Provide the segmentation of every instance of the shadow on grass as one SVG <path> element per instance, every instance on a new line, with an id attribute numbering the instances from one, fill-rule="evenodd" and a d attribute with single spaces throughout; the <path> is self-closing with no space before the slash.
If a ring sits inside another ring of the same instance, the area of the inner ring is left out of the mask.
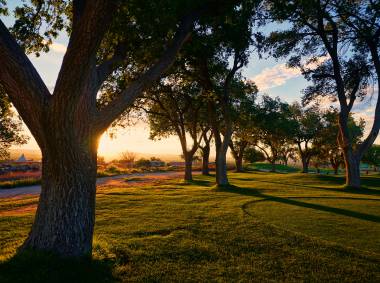
<path id="1" fill-rule="evenodd" d="M 178 181 L 167 182 L 166 184 L 178 186 L 185 186 L 189 185 L 204 186 L 209 187 L 213 185 L 213 182 L 208 180 L 196 179 L 191 180 L 193 181 L 188 181 L 176 182 Z"/>
<path id="2" fill-rule="evenodd" d="M 289 198 L 273 196 L 261 193 L 255 189 L 248 189 L 230 185 L 227 187 L 217 189 L 227 192 L 235 193 L 243 195 L 259 197 L 259 200 L 254 200 L 244 204 L 242 208 L 247 214 L 246 208 L 253 203 L 265 201 L 270 201 L 312 209 L 336 214 L 373 222 L 380 223 L 380 218 L 379 216 L 363 213 L 345 209 L 332 207 L 323 205 L 303 202 L 295 199 L 325 199 L 329 198 L 340 199 L 344 199 L 372 201 L 380 201 L 380 200 L 374 199 L 351 198 L 349 197 L 309 197 L 305 196 L 299 197 L 287 197 Z"/>
<path id="3" fill-rule="evenodd" d="M 109 260 L 73 259 L 65 259 L 52 255 L 28 251 L 15 256 L 8 260 L 0 263 L 0 282 L 4 283 L 29 282 L 27 283 L 42 282 L 92 282 L 118 282 L 116 278 L 113 277 L 112 272 L 113 261 Z"/>
<path id="4" fill-rule="evenodd" d="M 380 187 L 377 189 L 367 188 L 370 187 L 379 186 L 380 179 L 362 177 L 362 188 L 358 189 L 344 187 L 344 177 L 322 176 L 318 176 L 316 177 L 322 181 L 328 181 L 332 185 L 341 186 L 341 188 L 336 188 L 320 186 L 316 186 L 304 184 L 290 182 L 261 180 L 254 178 L 233 178 L 240 181 L 252 181 L 260 183 L 276 184 L 277 185 L 298 187 L 303 188 L 307 188 L 337 192 L 346 193 L 358 194 L 369 195 L 380 195 Z"/>

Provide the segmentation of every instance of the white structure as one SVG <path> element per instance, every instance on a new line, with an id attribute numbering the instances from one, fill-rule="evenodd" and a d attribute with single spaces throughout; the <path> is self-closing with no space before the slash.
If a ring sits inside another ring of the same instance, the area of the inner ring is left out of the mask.
<path id="1" fill-rule="evenodd" d="M 24 154 L 23 154 L 15 161 L 17 162 L 21 162 L 19 163 L 23 162 L 27 162 L 27 159 L 26 159 Z"/>

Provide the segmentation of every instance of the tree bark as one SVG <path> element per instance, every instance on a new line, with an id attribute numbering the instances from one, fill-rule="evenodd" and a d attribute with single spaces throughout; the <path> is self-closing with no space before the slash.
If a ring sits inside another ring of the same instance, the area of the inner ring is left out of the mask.
<path id="1" fill-rule="evenodd" d="M 224 186 L 228 185 L 229 183 L 227 175 L 227 168 L 226 157 L 226 153 L 223 153 L 223 151 L 219 149 L 216 154 L 216 181 L 217 185 Z"/>
<path id="2" fill-rule="evenodd" d="M 350 188 L 358 189 L 361 187 L 360 172 L 360 159 L 355 156 L 352 152 L 348 150 L 349 151 L 344 151 L 344 156 L 346 171 L 346 186 Z"/>
<path id="3" fill-rule="evenodd" d="M 302 157 L 302 173 L 308 173 L 309 171 L 309 162 L 306 157 Z"/>
<path id="4" fill-rule="evenodd" d="M 189 154 L 186 154 L 185 157 L 185 173 L 184 180 L 187 181 L 191 181 L 193 180 L 192 175 L 192 163 L 193 155 Z"/>
<path id="5" fill-rule="evenodd" d="M 205 176 L 209 175 L 210 172 L 209 167 L 209 162 L 210 150 L 210 146 L 205 146 L 202 150 L 202 175 L 206 175 Z"/>
<path id="6" fill-rule="evenodd" d="M 57 142 L 53 143 L 47 148 L 42 148 L 42 189 L 34 223 L 28 237 L 21 248 L 21 251 L 29 249 L 53 252 L 61 256 L 68 257 L 91 256 L 92 248 L 92 242 L 95 218 L 96 175 L 97 171 L 96 161 L 97 151 L 96 139 L 92 139 L 79 143 L 65 139 L 67 142 Z"/>
<path id="7" fill-rule="evenodd" d="M 239 156 L 239 157 L 235 159 L 236 172 L 244 172 L 243 165 L 243 156 Z"/>

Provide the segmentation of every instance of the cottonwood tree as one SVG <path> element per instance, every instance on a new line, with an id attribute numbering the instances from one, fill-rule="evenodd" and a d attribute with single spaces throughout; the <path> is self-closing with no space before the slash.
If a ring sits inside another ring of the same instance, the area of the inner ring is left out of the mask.
<path id="1" fill-rule="evenodd" d="M 295 128 L 293 130 L 293 141 L 297 147 L 297 152 L 302 163 L 302 173 L 308 173 L 309 165 L 311 159 L 316 153 L 316 149 L 313 145 L 314 141 L 318 138 L 322 129 L 322 114 L 317 105 L 307 108 L 303 108 L 299 103 L 295 103 L 290 106 L 291 115 L 290 119 L 294 121 Z"/>
<path id="2" fill-rule="evenodd" d="M 197 83 L 175 72 L 172 76 L 166 77 L 164 81 L 154 88 L 147 91 L 147 97 L 140 103 L 140 108 L 144 110 L 147 115 L 147 119 L 150 126 L 150 139 L 157 139 L 166 138 L 174 134 L 178 136 L 181 146 L 183 157 L 185 161 L 185 170 L 184 181 L 192 181 L 192 165 L 195 154 L 199 148 L 199 145 L 204 137 L 201 129 L 201 125 L 202 118 L 201 111 L 204 106 L 204 102 L 201 89 Z M 189 144 L 189 137 L 191 140 L 191 144 Z"/>
<path id="3" fill-rule="evenodd" d="M 354 150 L 348 127 L 348 121 L 350 113 L 356 101 L 361 99 L 369 93 L 368 88 L 374 67 L 379 84 L 380 62 L 378 54 L 380 35 L 380 16 L 378 12 L 379 4 L 375 1 L 321 1 L 317 0 L 309 1 L 301 0 L 299 1 L 269 1 L 271 16 L 281 22 L 290 23 L 290 29 L 284 31 L 272 33 L 267 45 L 273 50 L 276 57 L 293 55 L 289 62 L 292 67 L 300 67 L 306 78 L 312 81 L 313 85 L 306 89 L 305 95 L 307 100 L 312 100 L 319 96 L 330 96 L 339 102 L 340 109 L 339 116 L 339 127 L 341 134 L 340 141 L 344 156 L 346 169 L 346 185 L 355 188 L 360 188 L 360 161 L 362 157 L 377 137 L 380 126 L 380 101 L 378 96 L 376 104 L 373 126 L 364 141 Z M 306 67 L 311 64 L 317 68 Z"/>
<path id="4" fill-rule="evenodd" d="M 297 159 L 296 149 L 295 149 L 293 144 L 289 142 L 285 144 L 280 148 L 279 160 L 280 159 L 287 167 L 289 160 L 291 160 L 296 161 Z"/>
<path id="5" fill-rule="evenodd" d="M 245 150 L 249 146 L 255 145 L 257 141 L 253 137 L 251 132 L 254 127 L 254 119 L 256 107 L 255 102 L 258 90 L 256 86 L 253 82 L 236 81 L 234 82 L 232 100 L 231 104 L 232 132 L 231 140 L 229 146 L 232 155 L 235 161 L 235 167 L 237 172 L 243 172 L 243 159 Z"/>
<path id="6" fill-rule="evenodd" d="M 137 157 L 137 154 L 133 152 L 129 151 L 125 151 L 120 154 L 120 159 L 119 157 L 120 162 L 125 163 L 129 166 L 127 167 L 133 167 Z"/>
<path id="7" fill-rule="evenodd" d="M 95 215 L 96 171 L 96 161 L 98 142 L 101 135 L 138 97 L 170 68 L 178 52 L 188 38 L 199 17 L 212 21 L 213 15 L 239 7 L 239 1 L 154 1 L 72 0 L 74 1 L 31 1 L 17 6 L 15 14 L 16 20 L 13 27 L 8 27 L 0 20 L 0 83 L 37 142 L 42 152 L 42 189 L 34 222 L 30 233 L 20 250 L 31 249 L 49 251 L 64 256 L 78 256 L 91 255 Z M 26 54 L 47 51 L 54 38 L 60 31 L 68 31 L 69 41 L 53 92 L 51 93 L 30 61 Z M 107 99 L 99 103 L 97 101 L 105 84 L 113 85 L 111 78 L 123 78 L 124 88 L 115 88 L 110 96 L 108 87 Z M 0 13 L 4 13 L 5 9 L 4 1 L 0 1 Z"/>
<path id="8" fill-rule="evenodd" d="M 373 144 L 371 147 L 363 157 L 363 161 L 373 166 L 375 172 L 376 170 L 377 172 L 377 167 L 379 167 L 380 165 L 380 145 L 376 144 Z"/>
<path id="9" fill-rule="evenodd" d="M 244 156 L 245 157 L 243 157 L 246 162 L 254 163 L 256 162 L 265 161 L 266 159 L 262 151 L 256 149 L 255 146 L 249 146 L 249 147 L 245 149 Z"/>
<path id="10" fill-rule="evenodd" d="M 13 112 L 11 108 L 11 104 L 8 98 L 0 86 L 0 160 L 8 159 L 10 156 L 9 148 L 13 145 L 19 145 L 27 143 L 28 137 L 22 133 L 22 122 L 20 118 Z"/>
<path id="11" fill-rule="evenodd" d="M 265 155 L 267 160 L 272 166 L 271 171 L 275 172 L 275 164 L 281 157 L 281 153 L 284 147 L 288 147 L 291 143 L 294 135 L 293 132 L 295 128 L 295 123 L 291 118 L 290 120 L 291 114 L 289 104 L 283 102 L 278 98 L 271 98 L 270 96 L 264 95 L 255 116 L 255 129 L 253 132 L 254 137 L 258 140 L 256 147 L 260 149 Z"/>
<path id="12" fill-rule="evenodd" d="M 236 172 L 242 172 L 244 171 L 243 166 L 243 159 L 245 150 L 249 145 L 249 138 L 245 136 L 246 133 L 235 131 L 233 135 L 232 136 L 231 141 L 229 146 L 231 151 L 231 155 L 232 155 L 235 161 L 235 166 Z"/>
<path id="13" fill-rule="evenodd" d="M 202 175 L 208 176 L 210 173 L 209 163 L 211 147 L 212 137 L 212 133 L 211 129 L 207 124 L 207 120 L 206 122 L 206 127 L 202 122 L 201 125 L 201 131 L 202 139 L 199 145 L 199 148 L 200 154 L 202 158 Z"/>
<path id="14" fill-rule="evenodd" d="M 241 2 L 240 6 L 233 10 L 222 18 L 218 18 L 212 23 L 203 25 L 203 29 L 193 34 L 191 48 L 186 50 L 189 61 L 197 71 L 199 81 L 207 95 L 208 101 L 208 111 L 210 124 L 213 134 L 216 152 L 216 184 L 223 186 L 228 185 L 226 156 L 233 130 L 231 112 L 232 90 L 231 86 L 235 78 L 239 77 L 241 70 L 248 62 L 249 52 L 249 48 L 252 44 L 252 34 L 253 16 L 257 12 L 262 1 L 252 0 L 246 0 Z"/>
<path id="15" fill-rule="evenodd" d="M 317 136 L 313 141 L 313 149 L 316 154 L 312 158 L 316 161 L 322 162 L 329 163 L 333 169 L 336 175 L 340 166 L 344 165 L 343 151 L 340 145 L 339 138 L 340 140 L 339 121 L 339 113 L 337 109 L 331 108 L 322 113 L 322 127 Z M 365 124 L 363 120 L 356 121 L 350 113 L 348 121 L 348 127 L 350 135 L 354 145 L 354 148 L 360 145 L 361 139 L 363 137 Z"/>

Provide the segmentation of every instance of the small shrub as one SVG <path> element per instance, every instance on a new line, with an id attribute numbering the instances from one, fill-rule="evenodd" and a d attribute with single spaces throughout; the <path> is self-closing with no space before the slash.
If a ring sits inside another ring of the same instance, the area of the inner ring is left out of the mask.
<path id="1" fill-rule="evenodd" d="M 0 188 L 4 189 L 11 188 L 21 187 L 26 186 L 30 186 L 37 185 L 41 183 L 41 180 L 39 179 L 19 179 L 21 180 L 16 180 L 10 181 L 0 182 Z"/>

